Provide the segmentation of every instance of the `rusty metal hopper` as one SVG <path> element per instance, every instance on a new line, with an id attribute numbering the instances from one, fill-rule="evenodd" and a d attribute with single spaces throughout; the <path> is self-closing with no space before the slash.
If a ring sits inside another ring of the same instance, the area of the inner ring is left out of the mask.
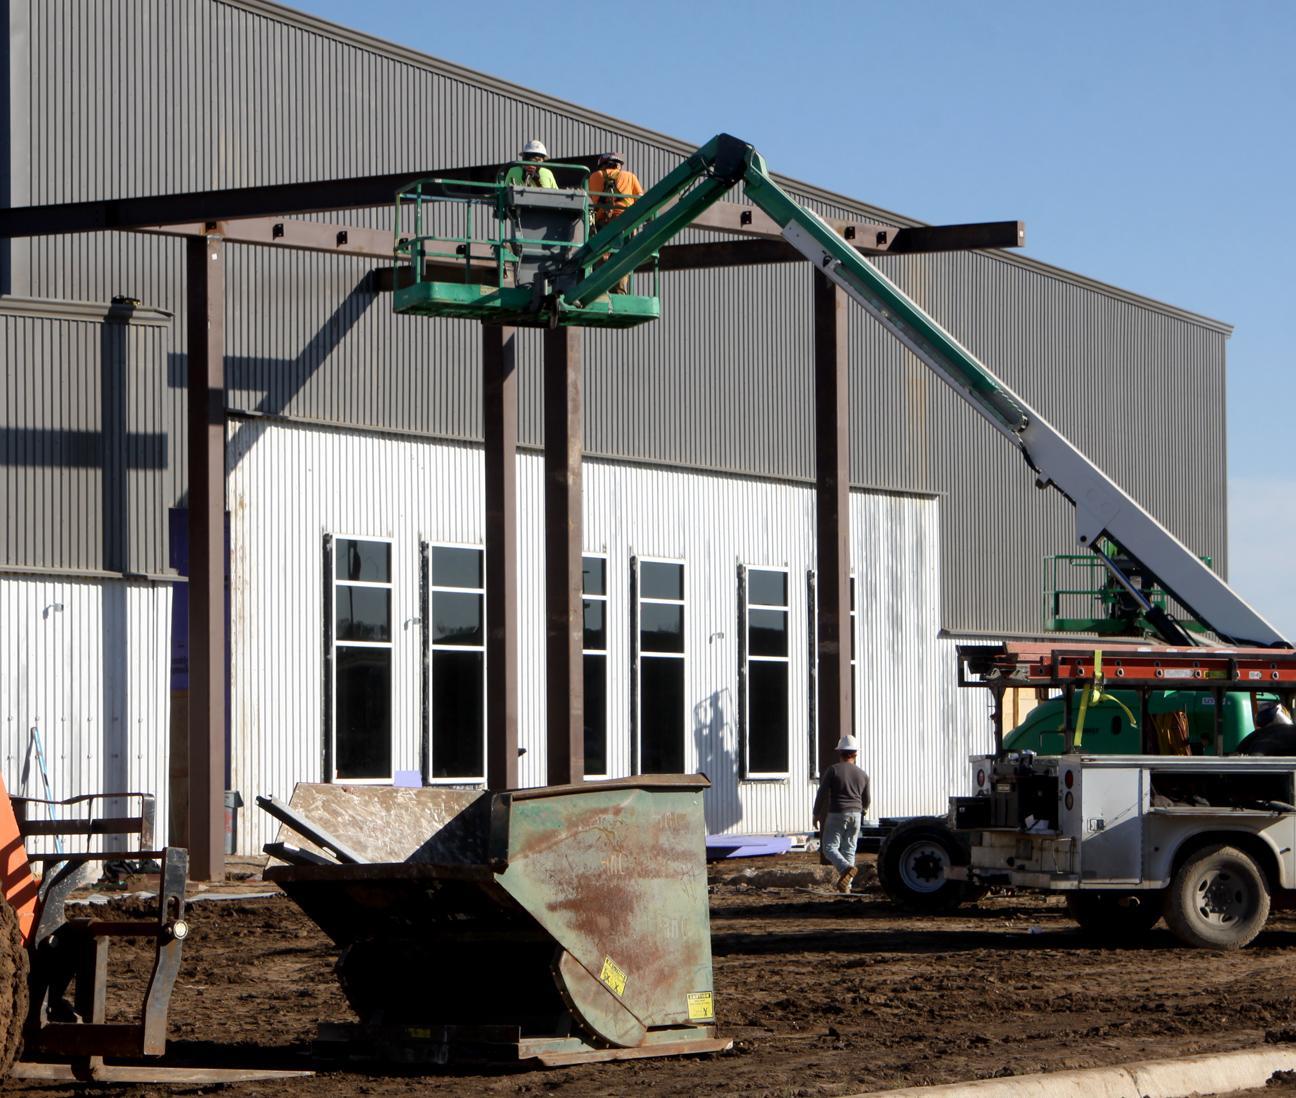
<path id="1" fill-rule="evenodd" d="M 719 1051 L 730 1043 L 715 1039 L 702 791 L 709 785 L 703 776 L 643 776 L 621 780 L 495 793 L 451 789 L 299 784 L 286 810 L 263 799 L 263 805 L 293 823 L 267 851 L 296 864 L 273 860 L 266 872 L 341 948 L 337 976 L 362 1025 L 350 1043 L 384 1059 L 437 1063 L 536 1060 L 552 1066 L 590 1060 Z M 323 1027 L 321 1037 L 337 1036 L 337 1027 Z"/>

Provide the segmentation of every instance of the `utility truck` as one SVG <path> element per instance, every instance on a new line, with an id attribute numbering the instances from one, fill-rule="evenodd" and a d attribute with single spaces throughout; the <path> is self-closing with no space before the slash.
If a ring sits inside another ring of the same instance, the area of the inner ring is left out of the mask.
<path id="1" fill-rule="evenodd" d="M 1163 917 L 1173 933 L 1189 945 L 1219 949 L 1240 949 L 1262 929 L 1272 906 L 1296 900 L 1296 757 L 1225 753 L 1228 695 L 1278 697 L 1290 704 L 1296 688 L 1296 652 L 1277 648 L 1186 648 L 1104 643 L 1064 648 L 1011 644 L 959 647 L 961 682 L 989 689 L 994 700 L 996 753 L 973 759 L 975 795 L 952 799 L 948 825 L 966 845 L 966 865 L 950 865 L 948 878 L 977 887 L 996 885 L 1064 893 L 1071 916 L 1090 931 L 1119 937 L 1148 929 Z M 1113 682 L 1139 698 L 1146 749 L 1156 726 L 1148 700 L 1170 683 L 1207 701 L 1216 716 L 1211 754 L 1158 753 L 1153 750 L 1126 756 L 1097 754 L 1085 749 L 1087 703 L 1103 698 Z M 1065 721 L 1065 751 L 1050 756 L 1007 747 L 998 715 L 1004 690 L 1024 686 L 1062 692 L 1064 715 L 1075 712 L 1069 702 L 1079 697 L 1079 719 Z"/>

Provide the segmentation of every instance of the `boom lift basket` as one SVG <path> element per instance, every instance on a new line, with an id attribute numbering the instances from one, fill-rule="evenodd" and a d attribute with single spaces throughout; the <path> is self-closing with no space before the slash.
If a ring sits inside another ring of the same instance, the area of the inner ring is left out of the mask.
<path id="1" fill-rule="evenodd" d="M 298 784 L 287 809 L 265 797 L 258 802 L 286 822 L 266 873 L 342 948 L 336 974 L 362 1025 L 321 1027 L 321 1048 L 338 1039 L 385 1060 L 449 1063 L 538 1061 L 549 1066 L 587 1061 L 719 1051 L 730 1044 L 715 1037 L 702 792 L 709 784 L 704 776 L 673 774 L 495 793 L 473 790 Z M 295 849 L 293 832 L 314 839 Z"/>
<path id="2" fill-rule="evenodd" d="M 566 263 L 591 235 L 589 196 L 584 188 L 539 188 L 497 183 L 420 179 L 398 191 L 395 207 L 395 254 L 407 259 L 394 292 L 394 311 L 403 314 L 447 317 L 531 327 L 582 326 L 617 328 L 631 327 L 659 318 L 658 273 L 652 271 L 652 294 L 603 294 L 579 307 L 559 298 L 591 269 Z M 588 174 L 578 165 L 545 165 L 552 168 Z"/>

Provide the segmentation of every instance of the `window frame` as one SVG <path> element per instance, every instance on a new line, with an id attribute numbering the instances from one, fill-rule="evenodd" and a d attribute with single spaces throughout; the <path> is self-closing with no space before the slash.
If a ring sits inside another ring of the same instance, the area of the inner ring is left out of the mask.
<path id="1" fill-rule="evenodd" d="M 611 591 L 609 554 L 604 550 L 597 552 L 582 552 L 582 674 L 585 681 L 585 661 L 587 656 L 602 656 L 604 669 L 603 750 L 606 765 L 602 773 L 585 772 L 585 780 L 605 780 L 611 776 L 610 722 L 610 646 L 611 624 L 610 619 Z M 585 647 L 584 620 L 584 605 L 586 600 L 603 602 L 603 623 L 604 645 L 603 649 L 589 649 Z M 604 585 L 602 595 L 592 595 L 585 592 L 583 579 L 585 559 L 599 560 L 603 562 Z M 587 693 L 583 699 L 583 711 L 588 718 L 588 697 Z"/>
<path id="2" fill-rule="evenodd" d="M 792 636 L 791 631 L 792 574 L 789 565 L 743 564 L 740 568 L 739 588 L 741 601 L 739 608 L 739 678 L 742 693 L 740 711 L 740 752 L 742 768 L 741 781 L 774 782 L 790 780 L 793 755 L 791 705 Z M 787 758 L 787 768 L 782 771 L 757 771 L 752 769 L 749 738 L 751 730 L 750 667 L 752 662 L 784 664 L 787 701 L 784 717 Z M 786 634 L 785 654 L 781 656 L 752 655 L 750 641 L 751 613 L 752 609 L 780 610 L 784 614 Z M 751 576 L 753 572 L 780 573 L 784 578 L 784 603 L 780 606 L 767 603 L 751 603 Z"/>
<path id="3" fill-rule="evenodd" d="M 632 576 L 632 661 L 634 704 L 634 736 L 632 766 L 634 775 L 642 774 L 643 721 L 642 716 L 642 669 L 644 659 L 667 659 L 680 661 L 683 680 L 680 726 L 682 768 L 688 765 L 688 705 L 687 678 L 689 646 L 688 641 L 688 600 L 687 596 L 688 568 L 687 561 L 681 557 L 636 555 L 633 559 Z M 645 603 L 656 605 L 675 605 L 681 608 L 681 649 L 678 653 L 660 652 L 645 652 L 642 648 L 642 619 L 641 608 Z M 681 570 L 681 596 L 678 600 L 643 595 L 642 572 L 644 564 L 665 564 L 678 566 Z"/>
<path id="4" fill-rule="evenodd" d="M 488 702 L 486 662 L 487 654 L 487 626 L 485 545 L 465 542 L 427 541 L 427 602 L 426 611 L 427 631 L 426 770 L 424 781 L 427 786 L 485 786 L 487 779 L 487 708 Z M 482 747 L 480 773 L 475 776 L 435 776 L 435 719 L 433 695 L 435 683 L 436 654 L 443 652 L 480 652 L 482 657 L 481 708 L 482 715 L 481 736 Z M 435 638 L 433 616 L 437 592 L 479 594 L 481 598 L 482 642 L 480 646 L 438 643 Z M 474 588 L 437 584 L 435 574 L 435 556 L 438 549 L 472 550 L 478 553 L 481 563 L 481 588 Z"/>
<path id="5" fill-rule="evenodd" d="M 343 532 L 327 533 L 326 565 L 329 581 L 328 604 L 326 609 L 329 649 L 326 654 L 328 719 L 326 731 L 324 781 L 330 784 L 365 785 L 391 785 L 394 780 L 396 767 L 396 749 L 394 719 L 394 702 L 396 690 L 395 615 L 396 541 L 394 537 Z M 338 648 L 356 648 L 387 649 L 390 658 L 388 707 L 389 773 L 384 777 L 340 777 L 337 772 L 337 708 Z M 367 641 L 339 640 L 337 633 L 337 590 L 339 586 L 389 590 L 389 641 Z M 341 540 L 387 544 L 389 548 L 389 578 L 388 582 L 339 580 L 336 574 L 338 545 Z"/>

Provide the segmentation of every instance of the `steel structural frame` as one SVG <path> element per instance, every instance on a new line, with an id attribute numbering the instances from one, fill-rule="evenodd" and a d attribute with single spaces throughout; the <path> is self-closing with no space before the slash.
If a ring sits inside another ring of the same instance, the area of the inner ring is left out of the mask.
<path id="1" fill-rule="evenodd" d="M 220 879 L 224 875 L 225 681 L 224 554 L 224 247 L 228 242 L 393 260 L 389 235 L 351 225 L 285 220 L 288 215 L 388 206 L 395 191 L 424 173 L 399 173 L 356 178 L 0 209 L 0 239 L 112 230 L 145 232 L 186 237 L 189 324 L 190 612 L 191 680 L 185 781 L 187 842 L 194 880 Z M 560 329 L 545 336 L 547 699 L 547 776 L 550 783 L 583 782 L 582 552 L 581 531 L 581 336 L 578 329 Z M 488 783 L 492 790 L 517 786 L 516 437 L 515 339 L 506 327 L 484 330 L 488 645 L 490 685 L 501 692 L 488 719 Z M 842 595 L 849 599 L 849 479 L 845 391 L 846 351 L 838 290 L 832 306 L 821 305 L 816 277 L 816 501 L 834 548 L 819 556 L 820 583 L 833 593 L 837 614 L 819 614 L 821 723 L 819 756 L 823 765 L 829 739 L 849 730 L 849 637 L 843 647 Z M 795 261 L 802 257 L 782 239 L 782 229 L 764 211 L 738 203 L 718 202 L 693 221 L 692 226 L 754 239 L 664 246 L 659 257 L 660 270 L 689 270 Z M 944 226 L 892 227 L 864 221 L 833 219 L 828 224 L 865 255 L 1014 247 L 1025 244 L 1020 221 Z M 499 164 L 431 172 L 447 180 L 494 180 Z M 392 288 L 396 274 L 379 270 L 374 288 Z M 455 272 L 487 266 L 485 258 L 469 257 Z M 836 695 L 823 709 L 825 689 Z"/>

